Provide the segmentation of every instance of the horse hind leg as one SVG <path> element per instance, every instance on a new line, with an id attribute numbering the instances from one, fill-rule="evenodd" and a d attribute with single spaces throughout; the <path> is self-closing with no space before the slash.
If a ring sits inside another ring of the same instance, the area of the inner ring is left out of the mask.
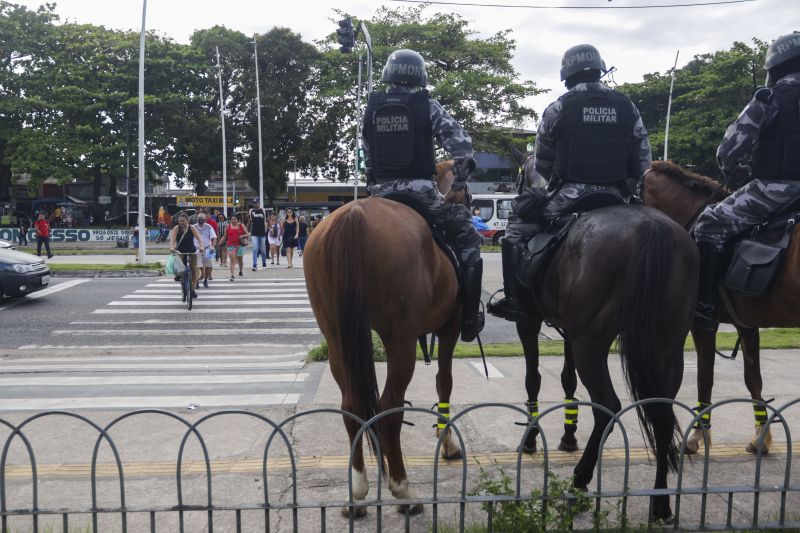
<path id="1" fill-rule="evenodd" d="M 565 394 L 565 402 L 564 433 L 559 444 L 558 449 L 566 452 L 575 452 L 579 449 L 576 437 L 578 418 L 578 406 L 569 406 L 568 404 L 576 401 L 575 394 L 577 387 L 577 377 L 571 343 L 565 339 L 564 346 L 564 365 L 562 369 L 561 378 L 562 387 Z"/>
<path id="2" fill-rule="evenodd" d="M 452 389 L 452 361 L 453 353 L 459 334 L 460 318 L 454 315 L 448 323 L 437 332 L 440 340 L 437 360 L 438 368 L 436 379 L 436 385 L 439 402 L 437 407 L 439 414 L 449 419 L 451 414 L 450 407 L 450 397 Z M 448 428 L 442 419 L 437 419 L 436 438 L 440 438 L 443 431 L 445 434 L 442 440 L 441 457 L 446 460 L 458 460 L 463 458 L 463 453 L 461 447 L 455 443 L 452 430 Z"/>
<path id="3" fill-rule="evenodd" d="M 385 386 L 379 402 L 380 412 L 403 406 L 406 391 L 412 377 L 416 360 L 416 337 L 412 336 L 407 339 L 395 340 L 383 339 L 387 355 L 387 377 Z M 382 418 L 380 422 L 380 433 L 382 446 L 388 465 L 388 482 L 389 488 L 394 497 L 398 499 L 413 499 L 414 495 L 409 486 L 402 453 L 400 435 L 404 416 L 402 411 Z M 398 511 L 402 513 L 417 514 L 424 510 L 420 503 L 413 505 L 398 505 Z"/>
<path id="4" fill-rule="evenodd" d="M 714 369 L 716 353 L 716 333 L 693 328 L 691 332 L 696 346 L 698 402 L 695 409 L 698 412 L 710 406 L 714 381 Z M 696 454 L 702 446 L 710 450 L 712 445 L 711 418 L 711 411 L 696 423 L 689 435 L 686 445 L 686 453 L 690 455 Z"/>
<path id="5" fill-rule="evenodd" d="M 360 437 L 355 447 L 355 449 L 352 460 L 352 493 L 353 501 L 364 500 L 369 492 L 369 486 L 365 469 L 362 440 Z M 345 506 L 342 509 L 342 516 L 358 518 L 366 516 L 367 512 L 367 508 L 362 505 L 354 505 L 353 507 Z M 351 445 L 351 447 L 360 428 L 360 424 L 348 416 L 344 416 L 344 423 L 346 427 Z M 353 412 L 354 407 L 343 399 L 342 406 L 342 410 L 349 412 Z"/>

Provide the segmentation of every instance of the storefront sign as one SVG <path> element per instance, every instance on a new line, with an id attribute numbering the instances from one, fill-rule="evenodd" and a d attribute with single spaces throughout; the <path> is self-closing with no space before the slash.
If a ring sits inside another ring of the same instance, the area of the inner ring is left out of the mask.
<path id="1" fill-rule="evenodd" d="M 50 239 L 52 243 L 67 242 L 71 243 L 84 242 L 115 242 L 118 240 L 128 240 L 130 237 L 130 231 L 122 229 L 91 229 L 69 228 L 51 228 L 50 233 Z M 0 228 L 0 239 L 14 242 L 18 242 L 19 232 L 19 228 Z M 35 242 L 36 238 L 36 234 L 35 229 L 29 229 L 27 236 L 28 241 Z M 158 230 L 148 230 L 148 239 L 154 239 L 158 234 Z"/>
<path id="2" fill-rule="evenodd" d="M 177 196 L 176 200 L 179 207 L 219 207 L 223 206 L 223 196 Z M 233 196 L 228 196 L 228 204 L 233 205 Z"/>

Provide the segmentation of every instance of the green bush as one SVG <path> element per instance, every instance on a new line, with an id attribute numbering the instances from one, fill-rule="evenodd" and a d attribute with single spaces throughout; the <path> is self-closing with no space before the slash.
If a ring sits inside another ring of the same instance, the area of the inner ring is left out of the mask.
<path id="1" fill-rule="evenodd" d="M 329 357 L 329 351 L 327 341 L 323 339 L 320 345 L 310 348 L 308 355 L 308 360 L 311 362 L 327 361 Z M 372 330 L 373 357 L 375 361 L 382 362 L 386 362 L 386 353 L 385 348 L 380 338 L 376 332 Z"/>

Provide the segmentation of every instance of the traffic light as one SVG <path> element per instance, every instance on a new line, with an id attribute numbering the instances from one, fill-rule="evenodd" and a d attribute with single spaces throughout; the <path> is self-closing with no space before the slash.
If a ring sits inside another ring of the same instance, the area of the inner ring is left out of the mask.
<path id="1" fill-rule="evenodd" d="M 364 149 L 360 146 L 357 151 L 358 165 L 359 170 L 365 170 L 365 168 Z"/>
<path id="2" fill-rule="evenodd" d="M 340 45 L 340 51 L 343 53 L 351 53 L 355 45 L 355 32 L 350 18 L 345 18 L 345 19 L 338 21 L 339 29 L 335 30 L 338 36 L 338 41 Z"/>

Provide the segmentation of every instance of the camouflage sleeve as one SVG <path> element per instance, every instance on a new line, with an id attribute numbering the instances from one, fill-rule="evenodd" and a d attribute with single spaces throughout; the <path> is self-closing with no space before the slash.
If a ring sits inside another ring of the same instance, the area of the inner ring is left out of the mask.
<path id="1" fill-rule="evenodd" d="M 635 120 L 632 133 L 632 144 L 637 153 L 639 164 L 640 175 L 636 176 L 637 181 L 641 179 L 645 172 L 649 169 L 652 162 L 652 154 L 647 131 L 644 125 L 639 112 L 635 105 L 631 103 L 634 113 Z"/>
<path id="2" fill-rule="evenodd" d="M 461 127 L 455 119 L 453 119 L 435 99 L 430 98 L 430 111 L 432 130 L 435 138 L 444 148 L 450 156 L 457 160 L 473 159 L 474 154 L 473 147 L 471 138 Z"/>
<path id="3" fill-rule="evenodd" d="M 555 157 L 556 145 L 555 131 L 559 120 L 562 108 L 561 101 L 557 100 L 545 109 L 537 131 L 534 153 L 534 168 L 536 173 L 544 179 L 548 181 L 551 179 Z"/>
<path id="4" fill-rule="evenodd" d="M 727 174 L 737 167 L 744 158 L 750 154 L 763 129 L 774 121 L 778 112 L 778 106 L 774 103 L 771 89 L 763 88 L 758 91 L 733 123 L 727 128 L 722 141 L 717 150 L 717 161 L 723 173 Z"/>

